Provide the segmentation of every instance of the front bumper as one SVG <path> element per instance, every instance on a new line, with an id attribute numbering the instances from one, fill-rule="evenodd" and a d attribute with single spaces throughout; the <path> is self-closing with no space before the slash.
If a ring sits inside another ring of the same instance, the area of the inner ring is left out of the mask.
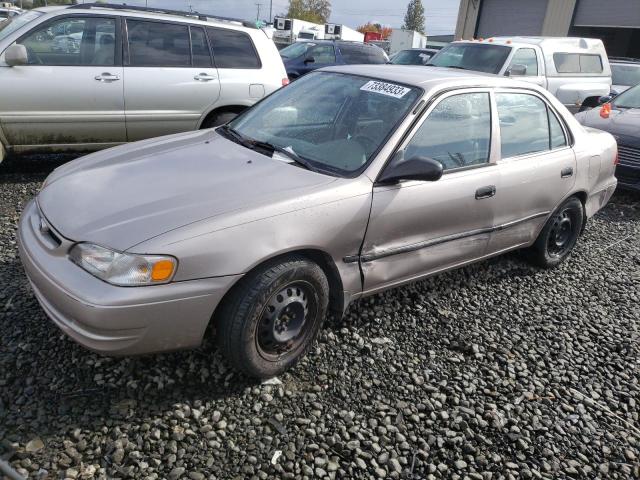
<path id="1" fill-rule="evenodd" d="M 62 331 L 82 345 L 92 350 L 109 355 L 132 355 L 197 347 L 201 342 L 206 328 L 216 307 L 239 276 L 217 277 L 145 287 L 117 287 L 97 279 L 68 260 L 67 254 L 72 243 L 61 236 L 41 217 L 35 202 L 31 201 L 26 207 L 20 220 L 17 236 L 20 256 L 36 297 L 46 313 Z M 42 220 L 46 228 L 41 230 Z M 48 233 L 46 226 L 51 230 L 52 236 Z"/>

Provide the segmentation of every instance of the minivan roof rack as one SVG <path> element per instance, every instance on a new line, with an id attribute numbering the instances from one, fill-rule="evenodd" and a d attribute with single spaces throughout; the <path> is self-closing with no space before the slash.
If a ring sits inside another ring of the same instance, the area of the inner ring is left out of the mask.
<path id="1" fill-rule="evenodd" d="M 67 8 L 72 9 L 90 9 L 94 8 L 105 9 L 124 10 L 145 12 L 152 13 L 159 13 L 194 18 L 205 21 L 210 19 L 228 22 L 238 23 L 248 28 L 258 28 L 254 23 L 240 19 L 213 15 L 196 12 L 192 12 L 160 8 L 137 6 L 122 4 L 98 3 L 85 3 L 83 4 L 76 4 Z"/>

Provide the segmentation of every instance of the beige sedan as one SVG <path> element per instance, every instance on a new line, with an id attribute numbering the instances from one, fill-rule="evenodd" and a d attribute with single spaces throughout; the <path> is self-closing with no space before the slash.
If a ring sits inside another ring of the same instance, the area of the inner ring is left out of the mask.
<path id="1" fill-rule="evenodd" d="M 453 69 L 393 66 L 337 67 L 314 72 L 275 93 L 223 127 L 144 141 L 93 154 L 62 166 L 49 176 L 37 197 L 26 206 L 19 227 L 20 254 L 40 304 L 56 324 L 79 343 L 105 354 L 126 355 L 198 347 L 212 322 L 223 353 L 236 368 L 260 378 L 275 375 L 293 366 L 310 348 L 328 310 L 343 312 L 354 299 L 522 247 L 536 265 L 549 268 L 568 258 L 588 219 L 606 204 L 615 190 L 616 143 L 610 134 L 583 128 L 555 98 L 539 87 L 505 78 L 479 76 Z"/>

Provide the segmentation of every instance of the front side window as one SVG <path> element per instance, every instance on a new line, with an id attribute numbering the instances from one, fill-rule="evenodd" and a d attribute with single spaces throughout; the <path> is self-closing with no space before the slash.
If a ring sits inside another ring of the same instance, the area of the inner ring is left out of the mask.
<path id="1" fill-rule="evenodd" d="M 211 46 L 213 50 L 214 60 L 217 68 L 256 69 L 260 69 L 262 66 L 250 36 L 242 32 L 229 29 L 207 28 L 207 32 Z"/>
<path id="2" fill-rule="evenodd" d="M 521 93 L 496 93 L 496 102 L 500 126 L 502 158 L 506 158 L 546 151 L 567 145 L 565 134 L 555 114 L 549 109 L 544 101 L 533 95 Z"/>
<path id="3" fill-rule="evenodd" d="M 146 67 L 151 66 L 182 67 L 191 66 L 189 27 L 185 25 L 127 19 L 127 31 L 129 47 L 129 66 L 135 66 Z"/>
<path id="4" fill-rule="evenodd" d="M 363 169 L 403 118 L 411 111 L 421 93 L 419 89 L 395 83 L 375 80 L 367 77 L 327 72 L 319 72 L 306 75 L 285 88 L 276 92 L 232 121 L 229 126 L 246 139 L 269 143 L 305 159 L 320 171 L 341 176 L 349 176 Z"/>
<path id="5" fill-rule="evenodd" d="M 538 76 L 538 66 L 536 53 L 534 49 L 528 48 L 519 48 L 516 52 L 512 58 L 509 68 L 513 67 L 515 65 L 521 65 L 526 67 L 525 76 Z"/>
<path id="6" fill-rule="evenodd" d="M 603 73 L 603 68 L 602 60 L 599 55 L 595 54 L 567 53 L 554 53 L 553 56 L 554 64 L 558 73 L 577 73 L 588 74 Z"/>
<path id="7" fill-rule="evenodd" d="M 440 67 L 450 67 L 496 74 L 500 72 L 506 60 L 511 52 L 511 47 L 496 45 L 472 43 L 452 43 L 445 47 L 430 59 L 429 64 Z"/>
<path id="8" fill-rule="evenodd" d="M 280 56 L 284 59 L 292 59 L 296 58 L 301 57 L 306 54 L 307 50 L 312 47 L 317 45 L 316 43 L 304 42 L 296 42 L 286 47 L 280 51 Z"/>
<path id="9" fill-rule="evenodd" d="M 331 64 L 335 63 L 335 53 L 333 45 L 320 44 L 309 48 L 307 54 L 307 58 L 313 57 L 316 64 Z"/>
<path id="10" fill-rule="evenodd" d="M 84 17 L 69 17 L 48 24 L 29 33 L 17 42 L 26 47 L 28 54 L 28 64 L 33 65 L 66 66 L 87 66 L 96 65 L 109 66 L 115 64 L 115 39 L 116 31 L 115 20 L 111 18 Z"/>
<path id="11" fill-rule="evenodd" d="M 432 158 L 442 163 L 445 170 L 450 170 L 485 164 L 489 162 L 491 131 L 491 116 L 490 99 L 488 93 L 466 93 L 451 96 L 441 101 L 429 114 L 405 149 L 404 157 L 408 159 L 417 156 Z"/>

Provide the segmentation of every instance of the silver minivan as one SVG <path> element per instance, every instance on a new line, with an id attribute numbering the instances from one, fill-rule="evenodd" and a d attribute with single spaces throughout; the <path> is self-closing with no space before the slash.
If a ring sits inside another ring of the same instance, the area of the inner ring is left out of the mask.
<path id="1" fill-rule="evenodd" d="M 288 82 L 286 72 L 275 45 L 262 30 L 243 22 L 170 11 L 159 11 L 119 5 L 84 4 L 67 7 L 47 7 L 33 10 L 0 25 L 0 142 L 5 150 L 16 153 L 42 151 L 92 151 L 131 141 L 219 125 Z M 4 152 L 0 146 L 0 161 Z"/>

